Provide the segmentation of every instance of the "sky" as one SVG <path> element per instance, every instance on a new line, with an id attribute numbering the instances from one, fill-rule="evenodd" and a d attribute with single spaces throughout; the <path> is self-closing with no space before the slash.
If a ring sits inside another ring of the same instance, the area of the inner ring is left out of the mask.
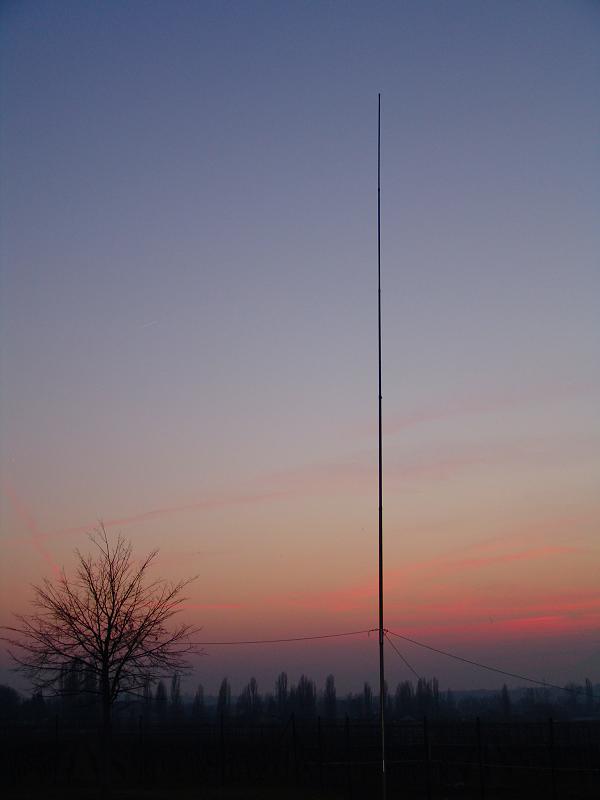
<path id="1" fill-rule="evenodd" d="M 102 519 L 112 535 L 123 532 L 140 556 L 159 546 L 158 573 L 171 580 L 197 574 L 182 613 L 206 641 L 304 636 L 374 628 L 377 624 L 377 98 L 381 91 L 385 627 L 444 650 L 551 681 L 600 679 L 600 391 L 598 298 L 600 294 L 600 4 L 583 0 L 342 2 L 5 1 L 0 11 L 0 382 L 0 601 L 2 625 L 30 607 L 31 585 L 74 565 L 74 548 L 90 549 L 86 535 Z M 264 690 L 284 668 L 293 682 L 306 671 L 321 684 L 331 671 L 344 691 L 378 682 L 376 635 L 274 646 L 207 647 L 191 678 L 211 692 L 227 674 L 235 691 L 254 674 Z M 404 643 L 400 650 L 418 671 L 454 688 L 499 686 L 504 680 Z M 386 660 L 389 683 L 413 677 L 391 649 Z"/>

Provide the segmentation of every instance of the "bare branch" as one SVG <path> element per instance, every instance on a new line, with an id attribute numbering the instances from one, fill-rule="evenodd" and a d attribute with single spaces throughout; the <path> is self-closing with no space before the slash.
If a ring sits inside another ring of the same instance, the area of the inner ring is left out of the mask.
<path id="1" fill-rule="evenodd" d="M 199 630 L 183 623 L 170 630 L 167 623 L 180 611 L 184 590 L 195 578 L 169 583 L 163 580 L 148 580 L 147 574 L 159 552 L 154 550 L 138 563 L 134 561 L 131 543 L 120 535 L 112 542 L 101 523 L 90 537 L 95 553 L 84 555 L 76 549 L 77 564 L 73 579 L 62 572 L 54 583 L 46 579 L 40 586 L 34 586 L 33 614 L 15 615 L 16 625 L 4 627 L 2 639 L 10 646 L 9 652 L 16 666 L 28 676 L 36 688 L 65 693 L 64 679 L 66 671 L 74 665 L 93 677 L 93 687 L 84 691 L 99 694 L 108 710 L 122 693 L 134 693 L 149 683 L 176 672 L 189 671 L 188 656 L 197 651 L 190 640 Z"/>

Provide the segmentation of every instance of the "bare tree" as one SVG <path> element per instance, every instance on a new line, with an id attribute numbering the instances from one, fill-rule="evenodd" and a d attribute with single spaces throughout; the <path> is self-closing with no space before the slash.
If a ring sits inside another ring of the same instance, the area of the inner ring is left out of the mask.
<path id="1" fill-rule="evenodd" d="M 229 716 L 231 704 L 231 689 L 227 676 L 222 681 L 218 692 L 217 707 L 216 712 L 218 717 L 225 717 Z"/>
<path id="2" fill-rule="evenodd" d="M 200 720 L 204 718 L 206 709 L 205 708 L 204 688 L 202 684 L 199 684 L 196 693 L 194 697 L 192 708 L 192 715 L 194 719 Z"/>
<path id="3" fill-rule="evenodd" d="M 324 716 L 328 719 L 335 719 L 337 712 L 337 700 L 335 682 L 334 676 L 331 674 L 326 677 L 325 689 L 323 696 L 323 710 Z"/>
<path id="4" fill-rule="evenodd" d="M 168 709 L 168 699 L 167 690 L 164 682 L 162 679 L 158 681 L 155 697 L 155 708 L 157 717 L 160 723 L 164 723 L 166 721 Z"/>
<path id="5" fill-rule="evenodd" d="M 362 703 L 363 701 L 363 716 L 368 719 L 373 715 L 373 693 L 369 683 L 365 681 L 363 688 Z"/>
<path id="6" fill-rule="evenodd" d="M 256 680 L 253 676 L 244 688 L 237 701 L 237 711 L 238 715 L 250 720 L 256 720 L 261 714 L 263 704 L 261 696 L 258 690 L 258 685 Z"/>
<path id="7" fill-rule="evenodd" d="M 181 694 L 181 681 L 178 673 L 174 673 L 171 679 L 170 692 L 170 715 L 173 720 L 180 720 L 183 714 L 183 706 Z"/>
<path id="8" fill-rule="evenodd" d="M 164 676 L 187 671 L 189 667 L 187 656 L 195 650 L 190 638 L 197 630 L 182 622 L 170 631 L 168 624 L 181 607 L 183 590 L 194 578 L 174 583 L 149 578 L 148 572 L 158 553 L 156 549 L 139 562 L 134 561 L 131 543 L 120 535 L 111 543 L 102 524 L 90 538 L 95 548 L 94 554 L 83 555 L 78 549 L 75 576 L 71 578 L 63 571 L 55 582 L 46 579 L 41 586 L 34 586 L 34 613 L 16 616 L 18 624 L 3 629 L 8 633 L 3 638 L 11 647 L 10 653 L 20 669 L 28 676 L 37 690 L 64 691 L 64 673 L 72 664 L 91 678 L 78 690 L 96 694 L 102 709 L 102 726 L 107 754 L 109 749 L 112 712 L 115 701 L 124 693 L 141 694 L 148 685 Z"/>
<path id="9" fill-rule="evenodd" d="M 276 680 L 275 687 L 275 695 L 277 706 L 277 710 L 280 717 L 283 717 L 286 712 L 288 704 L 288 678 L 287 673 L 281 672 Z"/>

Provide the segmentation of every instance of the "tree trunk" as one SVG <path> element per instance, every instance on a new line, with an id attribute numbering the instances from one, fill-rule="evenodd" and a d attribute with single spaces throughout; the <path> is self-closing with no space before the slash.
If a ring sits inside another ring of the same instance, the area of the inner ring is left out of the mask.
<path id="1" fill-rule="evenodd" d="M 101 741 L 101 784 L 103 797 L 109 797 L 111 793 L 111 773 L 112 751 L 112 715 L 111 717 L 112 706 L 108 692 L 102 692 L 102 699 Z"/>

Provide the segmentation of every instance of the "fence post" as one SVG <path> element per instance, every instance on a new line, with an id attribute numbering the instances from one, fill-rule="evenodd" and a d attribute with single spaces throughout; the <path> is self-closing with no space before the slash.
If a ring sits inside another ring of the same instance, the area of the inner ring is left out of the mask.
<path id="1" fill-rule="evenodd" d="M 289 783 L 290 775 L 290 766 L 289 747 L 286 740 L 286 733 L 290 724 L 291 716 L 284 723 L 281 719 L 282 724 L 282 728 L 279 741 L 280 742 L 281 758 L 280 760 L 284 767 L 286 782 Z"/>
<path id="2" fill-rule="evenodd" d="M 322 729 L 321 718 L 322 717 L 318 716 L 317 721 L 317 733 L 318 755 L 319 783 L 321 793 L 324 787 L 323 774 L 323 764 L 322 741 Z"/>
<path id="3" fill-rule="evenodd" d="M 348 713 L 345 716 L 345 746 L 346 774 L 348 798 L 352 798 L 351 764 L 350 753 L 350 726 Z"/>
<path id="4" fill-rule="evenodd" d="M 479 776 L 480 790 L 480 796 L 481 800 L 485 800 L 485 787 L 484 770 L 483 747 L 482 739 L 481 722 L 479 716 L 476 716 L 476 723 L 477 744 L 478 756 Z"/>
<path id="5" fill-rule="evenodd" d="M 553 718 L 550 717 L 548 722 L 549 734 L 549 746 L 550 768 L 551 774 L 552 796 L 553 800 L 557 800 L 558 796 L 555 766 L 555 745 L 554 722 Z"/>
<path id="6" fill-rule="evenodd" d="M 219 724 L 220 728 L 220 746 L 219 750 L 220 754 L 220 779 L 221 785 L 225 785 L 225 746 L 224 723 L 224 715 L 221 711 Z"/>
<path id="7" fill-rule="evenodd" d="M 423 721 L 424 747 L 425 762 L 426 782 L 427 799 L 431 800 L 432 794 L 430 763 L 430 749 L 429 726 L 427 716 L 424 716 Z"/>
<path id="8" fill-rule="evenodd" d="M 296 727 L 295 712 L 292 712 L 291 716 L 292 736 L 293 755 L 294 769 L 294 773 L 296 785 L 298 785 L 299 781 L 299 774 L 297 744 L 297 732 Z"/>
<path id="9" fill-rule="evenodd" d="M 139 779 L 141 784 L 144 785 L 144 758 L 143 735 L 143 719 L 142 715 L 138 715 L 138 737 L 139 759 Z"/>
<path id="10" fill-rule="evenodd" d="M 58 767 L 60 755 L 59 740 L 59 719 L 58 714 L 55 714 L 54 725 L 55 752 L 54 765 L 54 784 L 56 785 L 58 781 Z"/>

